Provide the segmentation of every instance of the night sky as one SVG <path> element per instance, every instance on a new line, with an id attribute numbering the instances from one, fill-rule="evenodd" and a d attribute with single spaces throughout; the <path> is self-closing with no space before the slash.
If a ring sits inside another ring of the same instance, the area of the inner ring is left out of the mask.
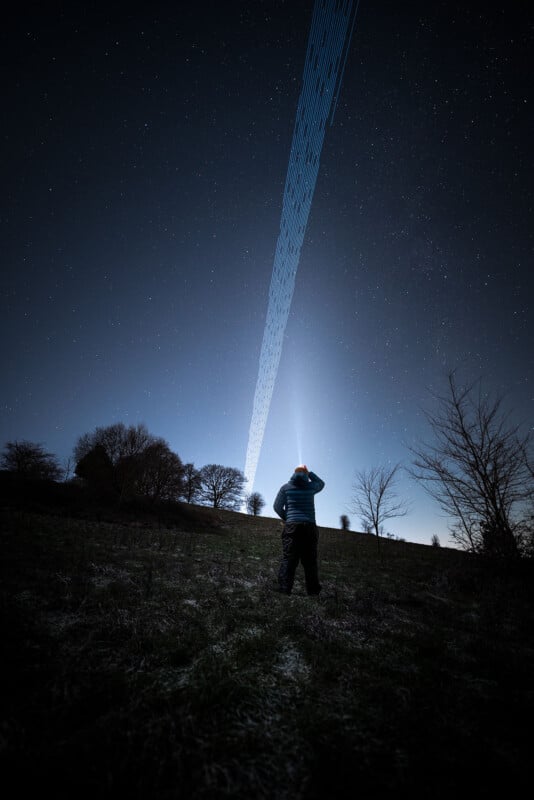
<path id="1" fill-rule="evenodd" d="M 185 462 L 226 464 L 243 470 L 288 160 L 314 2 L 151 3 L 136 9 L 122 4 L 63 4 L 62 12 L 41 6 L 23 8 L 3 27 L 2 292 L 1 443 L 14 438 L 41 442 L 65 462 L 79 435 L 118 421 L 146 424 L 152 434 L 164 437 Z M 410 462 L 408 446 L 428 434 L 422 408 L 432 408 L 431 391 L 444 390 L 448 371 L 455 368 L 462 383 L 481 377 L 489 392 L 506 395 L 505 406 L 525 429 L 532 428 L 534 391 L 533 254 L 533 96 L 534 12 L 529 3 L 409 2 L 361 0 L 334 122 L 327 131 L 276 385 L 255 481 L 270 517 L 275 494 L 299 460 L 297 439 L 302 436 L 302 459 L 328 484 L 316 500 L 318 524 L 339 527 L 339 516 L 348 511 L 355 470 L 380 463 Z M 420 488 L 403 476 L 398 488 L 412 503 L 412 514 L 385 526 L 395 535 L 427 543 L 436 532 L 446 544 L 447 521 Z M 359 518 L 349 513 L 352 529 L 360 529 Z"/>

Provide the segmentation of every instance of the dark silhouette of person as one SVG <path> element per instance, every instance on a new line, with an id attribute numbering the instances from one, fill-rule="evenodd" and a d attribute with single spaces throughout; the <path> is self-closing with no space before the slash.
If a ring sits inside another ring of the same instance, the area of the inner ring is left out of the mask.
<path id="1" fill-rule="evenodd" d="M 278 591 L 290 595 L 292 590 L 296 569 L 300 560 L 304 569 L 306 588 L 308 595 L 318 595 L 321 590 L 318 576 L 317 553 L 318 533 L 315 518 L 314 496 L 324 488 L 325 484 L 316 474 L 308 470 L 305 464 L 296 467 L 290 480 L 280 488 L 273 506 L 275 511 L 285 523 L 282 534 L 282 545 L 283 555 L 278 574 Z"/>

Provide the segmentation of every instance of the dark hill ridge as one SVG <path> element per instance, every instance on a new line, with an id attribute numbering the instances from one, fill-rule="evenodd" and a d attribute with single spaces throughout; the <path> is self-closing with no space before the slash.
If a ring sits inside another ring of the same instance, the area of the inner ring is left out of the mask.
<path id="1" fill-rule="evenodd" d="M 267 533 L 281 533 L 282 523 L 278 517 L 262 516 L 253 516 L 246 513 L 181 502 L 153 505 L 144 501 L 120 505 L 113 503 L 97 503 L 81 486 L 50 481 L 21 479 L 11 473 L 0 470 L 0 508 L 7 510 L 19 510 L 59 514 L 83 519 L 113 522 L 137 526 L 156 526 L 179 530 L 202 528 L 221 529 L 237 525 L 241 529 Z M 344 531 L 343 536 L 362 536 L 376 544 L 376 536 L 354 531 Z M 340 529 L 318 526 L 320 533 L 340 534 Z M 384 545 L 391 550 L 391 540 L 383 539 Z M 414 543 L 416 547 L 422 546 Z"/>
<path id="2" fill-rule="evenodd" d="M 63 505 L 44 515 L 3 502 L 1 556 L 4 647 L 2 755 L 5 784 L 16 778 L 18 794 L 51 791 L 55 797 L 203 798 L 236 797 L 256 798 L 395 797 L 408 791 L 412 797 L 448 798 L 469 792 L 480 798 L 494 790 L 512 792 L 532 778 L 530 733 L 533 710 L 532 676 L 534 665 L 532 572 L 529 564 L 506 569 L 454 550 L 389 540 L 377 551 L 375 537 L 327 528 L 320 529 L 320 567 L 324 593 L 318 598 L 306 597 L 300 572 L 291 598 L 272 592 L 279 560 L 281 523 L 274 519 L 200 507 L 124 510 L 78 508 L 73 517 Z"/>

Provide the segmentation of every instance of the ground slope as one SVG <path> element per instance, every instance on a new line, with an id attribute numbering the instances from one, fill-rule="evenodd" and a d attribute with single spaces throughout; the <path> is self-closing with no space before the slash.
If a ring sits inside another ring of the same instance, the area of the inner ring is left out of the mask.
<path id="1" fill-rule="evenodd" d="M 444 798 L 467 789 L 482 798 L 497 786 L 511 790 L 531 775 L 532 676 L 534 667 L 532 581 L 527 568 L 498 568 L 457 551 L 386 540 L 378 552 L 374 537 L 326 529 L 320 530 L 320 572 L 324 590 L 321 598 L 307 598 L 300 570 L 291 598 L 273 592 L 280 551 L 280 525 L 276 520 L 190 507 L 175 515 L 127 515 L 108 521 L 4 510 L 2 514 L 2 598 L 5 676 L 2 685 L 2 754 L 4 775 L 17 776 L 17 792 L 51 789 L 54 797 L 205 798 L 234 796 L 251 798 L 398 797 L 399 790 L 421 797 Z"/>

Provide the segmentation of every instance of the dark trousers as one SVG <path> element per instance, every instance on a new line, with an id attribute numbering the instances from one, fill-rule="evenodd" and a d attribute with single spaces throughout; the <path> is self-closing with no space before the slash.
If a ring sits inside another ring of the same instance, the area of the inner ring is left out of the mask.
<path id="1" fill-rule="evenodd" d="M 283 555 L 279 570 L 278 579 L 280 590 L 289 594 L 292 590 L 296 569 L 300 560 L 304 569 L 306 588 L 308 595 L 318 595 L 321 589 L 318 577 L 317 554 L 318 532 L 315 523 L 304 523 L 286 522 L 282 534 L 282 543 Z"/>

